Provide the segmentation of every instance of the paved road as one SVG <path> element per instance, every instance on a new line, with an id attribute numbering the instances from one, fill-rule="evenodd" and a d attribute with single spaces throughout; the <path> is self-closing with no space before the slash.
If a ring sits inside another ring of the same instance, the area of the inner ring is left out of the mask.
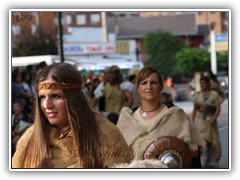
<path id="1" fill-rule="evenodd" d="M 231 132 L 229 128 L 230 127 L 229 114 L 228 99 L 225 99 L 221 106 L 221 112 L 219 116 L 218 121 L 219 132 L 222 149 L 222 157 L 220 161 L 219 162 L 219 168 L 224 169 L 229 169 L 229 158 L 230 160 L 229 153 L 229 140 L 230 142 L 229 136 L 229 132 Z M 193 105 L 191 101 L 186 101 L 182 102 L 175 102 L 174 104 L 184 109 L 185 112 L 191 116 L 192 108 L 193 110 Z"/>

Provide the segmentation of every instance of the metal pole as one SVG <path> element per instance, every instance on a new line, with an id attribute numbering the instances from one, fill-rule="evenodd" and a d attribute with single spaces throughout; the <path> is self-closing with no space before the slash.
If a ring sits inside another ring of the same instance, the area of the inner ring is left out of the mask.
<path id="1" fill-rule="evenodd" d="M 114 26 L 115 30 L 114 28 L 115 32 L 115 33 L 116 38 L 118 34 L 119 36 L 119 28 L 118 19 L 118 15 L 116 14 L 114 14 Z"/>
<path id="2" fill-rule="evenodd" d="M 214 74 L 217 74 L 217 68 L 216 53 L 215 42 L 215 38 L 214 25 L 212 24 L 210 25 L 211 29 L 211 35 L 210 33 L 211 37 L 211 69 Z"/>
<path id="3" fill-rule="evenodd" d="M 106 12 L 101 12 L 101 18 L 102 26 L 103 38 L 103 42 L 107 42 L 107 34 L 106 19 Z"/>
<path id="4" fill-rule="evenodd" d="M 58 26 L 58 52 L 60 59 L 62 63 L 64 62 L 64 58 L 63 45 L 63 37 L 62 28 L 62 24 L 61 20 L 62 18 L 62 12 L 57 12 Z"/>

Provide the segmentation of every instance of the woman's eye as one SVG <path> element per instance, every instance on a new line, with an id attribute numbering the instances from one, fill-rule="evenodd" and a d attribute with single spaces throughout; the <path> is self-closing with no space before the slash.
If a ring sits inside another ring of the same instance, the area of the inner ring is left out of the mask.
<path id="1" fill-rule="evenodd" d="M 54 95 L 53 93 L 52 98 L 58 99 L 62 99 L 63 97 L 63 95 L 55 94 Z"/>
<path id="2" fill-rule="evenodd" d="M 52 97 L 57 99 L 61 98 L 61 96 L 56 94 L 53 94 Z"/>
<path id="3" fill-rule="evenodd" d="M 40 96 L 38 97 L 40 101 L 41 100 L 45 98 L 45 96 Z"/>

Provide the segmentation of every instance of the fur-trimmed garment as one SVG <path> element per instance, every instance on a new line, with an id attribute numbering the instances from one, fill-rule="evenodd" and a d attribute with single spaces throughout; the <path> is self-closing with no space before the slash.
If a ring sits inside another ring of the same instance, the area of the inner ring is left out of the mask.
<path id="1" fill-rule="evenodd" d="M 102 159 L 104 168 L 112 167 L 114 164 L 123 163 L 129 163 L 132 159 L 131 153 L 129 147 L 124 139 L 124 138 L 118 128 L 106 119 L 104 119 L 102 115 L 96 114 L 97 123 L 99 127 L 100 134 L 99 135 L 100 139 Z M 49 148 L 50 156 L 49 160 L 50 168 L 82 168 L 77 166 L 76 161 L 77 163 L 77 155 L 74 147 L 73 146 L 73 138 L 71 130 L 67 131 L 67 128 L 66 131 L 67 135 L 60 139 L 59 129 L 52 127 L 49 133 Z M 21 165 L 24 160 L 23 153 L 28 143 L 30 138 L 32 137 L 32 133 L 34 129 L 34 125 L 28 129 L 23 135 L 18 142 L 16 151 L 12 159 L 12 168 L 21 168 Z"/>
<path id="2" fill-rule="evenodd" d="M 187 115 L 181 108 L 177 107 L 173 107 L 169 108 L 164 105 L 164 107 L 156 116 L 146 122 L 142 117 L 139 111 L 139 107 L 132 115 L 132 109 L 125 107 L 123 108 L 120 114 L 119 120 L 117 125 L 126 139 L 127 143 L 131 148 L 133 152 L 134 159 L 141 159 L 148 146 L 154 141 L 161 137 L 166 136 L 172 136 L 176 137 L 180 139 L 184 142 L 187 143 L 191 151 L 197 151 L 201 148 L 205 146 L 205 142 L 204 140 L 195 128 L 193 123 Z"/>
<path id="3" fill-rule="evenodd" d="M 124 163 L 115 165 L 111 168 L 168 168 L 167 166 L 163 164 L 157 159 L 147 159 L 143 160 L 134 160 L 129 163 Z"/>
<path id="4" fill-rule="evenodd" d="M 211 143 L 214 149 L 216 159 L 219 160 L 220 160 L 222 154 L 221 147 L 220 139 L 218 129 L 218 122 L 217 120 L 214 124 L 210 124 L 209 119 L 207 118 L 211 118 L 214 114 L 216 110 L 215 109 L 213 113 L 207 113 L 206 117 L 204 117 L 204 115 L 203 110 L 197 112 L 197 128 L 200 133 L 207 141 L 207 142 Z M 222 101 L 222 99 L 217 92 L 212 90 L 209 96 L 203 104 L 203 96 L 202 92 L 196 92 L 193 98 L 193 103 L 201 107 L 201 106 L 205 105 L 209 105 L 213 107 L 217 107 Z"/>

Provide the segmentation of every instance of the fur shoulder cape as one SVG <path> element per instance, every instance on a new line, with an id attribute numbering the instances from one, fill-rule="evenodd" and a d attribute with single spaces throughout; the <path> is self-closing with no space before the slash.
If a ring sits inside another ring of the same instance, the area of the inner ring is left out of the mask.
<path id="1" fill-rule="evenodd" d="M 130 146 L 140 137 L 144 135 L 148 134 L 152 142 L 163 136 L 173 136 L 178 138 L 188 144 L 189 148 L 193 151 L 197 151 L 199 147 L 202 148 L 205 146 L 205 141 L 196 129 L 193 123 L 185 112 L 181 108 L 177 107 L 173 107 L 169 108 L 165 107 L 162 110 L 157 116 L 149 127 L 143 126 L 139 120 L 141 116 L 138 108 L 132 115 L 132 111 L 130 108 L 124 107 L 121 111 L 118 122 L 117 126 L 120 129 L 126 140 L 128 145 Z"/>

